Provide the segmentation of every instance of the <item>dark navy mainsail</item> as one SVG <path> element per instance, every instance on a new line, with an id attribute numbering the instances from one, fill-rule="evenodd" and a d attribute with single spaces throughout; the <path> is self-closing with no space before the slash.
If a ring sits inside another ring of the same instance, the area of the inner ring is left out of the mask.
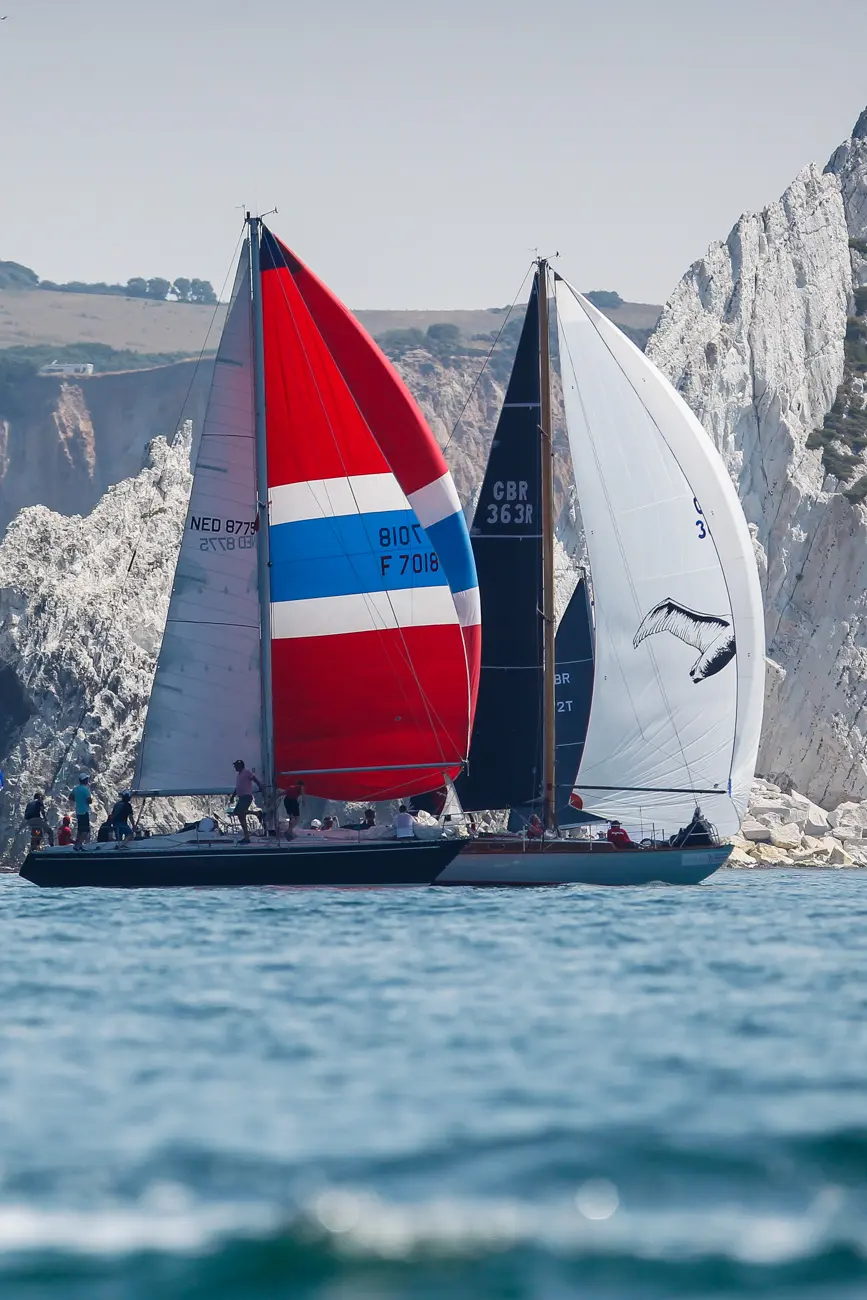
<path id="1" fill-rule="evenodd" d="M 593 634 L 589 595 L 585 581 L 581 578 L 562 617 L 555 639 L 556 759 L 556 822 L 561 827 L 586 822 L 589 818 L 570 804 L 570 796 L 575 783 L 586 736 L 593 690 L 594 665 L 593 660 Z"/>
<path id="2" fill-rule="evenodd" d="M 474 810 L 526 805 L 539 798 L 543 720 L 543 659 L 541 513 L 539 289 L 536 275 L 502 411 L 495 433 L 471 532 L 480 592 L 483 632 L 480 688 L 467 770 L 455 784 L 463 808 Z"/>

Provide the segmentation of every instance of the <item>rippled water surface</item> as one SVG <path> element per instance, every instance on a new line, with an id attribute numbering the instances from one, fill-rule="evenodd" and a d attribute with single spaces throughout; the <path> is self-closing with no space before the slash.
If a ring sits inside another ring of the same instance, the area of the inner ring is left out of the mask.
<path id="1" fill-rule="evenodd" d="M 13 877 L 0 882 L 0 1293 L 8 1300 L 205 1300 L 465 1298 L 625 1300 L 744 1296 L 867 1297 L 867 874 L 729 871 L 694 889 L 482 891 L 183 891 L 168 893 L 41 892 Z"/>

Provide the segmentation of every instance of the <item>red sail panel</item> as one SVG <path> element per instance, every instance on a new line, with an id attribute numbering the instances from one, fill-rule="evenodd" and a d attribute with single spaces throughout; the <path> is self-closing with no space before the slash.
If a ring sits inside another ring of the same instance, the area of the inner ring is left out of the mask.
<path id="1" fill-rule="evenodd" d="M 261 251 L 270 518 L 273 701 L 277 781 L 300 776 L 311 794 L 347 800 L 401 797 L 440 785 L 444 775 L 456 776 L 467 753 L 470 722 L 469 676 L 464 638 L 445 567 L 427 529 L 413 509 L 384 452 L 378 425 L 361 408 L 288 266 L 296 263 L 265 231 Z"/>
<path id="2" fill-rule="evenodd" d="M 474 715 L 480 674 L 481 644 L 480 609 L 472 548 L 463 519 L 453 519 L 459 504 L 442 451 L 409 389 L 377 344 L 345 306 L 291 250 L 269 232 L 271 258 L 286 267 L 366 424 L 375 431 L 377 442 L 404 493 L 409 498 L 425 528 L 441 524 L 434 542 L 443 558 L 463 629 L 471 692 L 471 722 Z"/>

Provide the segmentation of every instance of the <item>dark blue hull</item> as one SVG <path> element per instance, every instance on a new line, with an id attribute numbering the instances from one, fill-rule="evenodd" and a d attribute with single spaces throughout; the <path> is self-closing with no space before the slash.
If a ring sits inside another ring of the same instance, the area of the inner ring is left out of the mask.
<path id="1" fill-rule="evenodd" d="M 125 851 L 103 851 L 113 846 L 101 846 L 95 851 L 74 852 L 70 849 L 52 849 L 28 854 L 19 874 L 42 888 L 136 888 L 310 886 L 353 887 L 430 885 L 462 848 L 461 840 L 403 841 L 391 840 L 365 844 L 318 844 L 314 847 L 260 845 L 250 848 L 241 845 L 176 847 L 151 850 L 141 841 Z"/>

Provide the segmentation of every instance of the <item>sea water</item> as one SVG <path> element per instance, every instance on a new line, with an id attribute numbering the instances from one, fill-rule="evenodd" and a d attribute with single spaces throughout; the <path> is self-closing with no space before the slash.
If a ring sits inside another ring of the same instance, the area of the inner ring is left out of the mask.
<path id="1" fill-rule="evenodd" d="M 867 874 L 855 872 L 723 872 L 697 888 L 523 890 L 44 892 L 11 876 L 0 882 L 0 1294 L 7 1300 L 271 1300 L 524 1299 L 642 1300 L 867 1296 Z"/>

